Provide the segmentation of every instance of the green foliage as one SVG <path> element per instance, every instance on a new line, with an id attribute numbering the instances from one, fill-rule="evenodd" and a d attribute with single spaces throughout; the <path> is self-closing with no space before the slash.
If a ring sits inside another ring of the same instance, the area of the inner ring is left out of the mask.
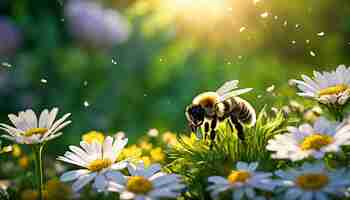
<path id="1" fill-rule="evenodd" d="M 275 116 L 269 116 L 264 107 L 260 112 L 257 118 L 257 124 L 253 127 L 245 127 L 246 140 L 242 142 L 235 135 L 235 131 L 232 132 L 226 123 L 222 123 L 218 131 L 217 138 L 212 148 L 210 146 L 209 141 L 197 139 L 195 135 L 178 137 L 179 144 L 169 150 L 169 157 L 172 162 L 168 165 L 168 169 L 173 172 L 183 176 L 188 187 L 188 191 L 185 195 L 186 199 L 210 199 L 205 190 L 207 186 L 207 177 L 215 175 L 227 176 L 231 171 L 237 161 L 243 161 L 248 162 L 259 161 L 260 167 L 266 170 L 272 170 L 277 168 L 279 164 L 277 161 L 271 159 L 270 154 L 265 148 L 269 139 L 273 138 L 277 134 L 284 132 L 287 125 L 292 122 L 286 118 L 282 112 L 278 112 Z"/>

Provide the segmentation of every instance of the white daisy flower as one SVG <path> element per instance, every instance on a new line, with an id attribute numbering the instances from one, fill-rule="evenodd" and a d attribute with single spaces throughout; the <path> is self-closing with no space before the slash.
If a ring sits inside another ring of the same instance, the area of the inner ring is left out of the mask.
<path id="1" fill-rule="evenodd" d="M 105 191 L 109 183 L 118 172 L 113 170 L 120 170 L 126 168 L 129 162 L 125 161 L 116 162 L 118 156 L 124 147 L 127 143 L 128 139 L 119 140 L 115 140 L 109 136 L 101 143 L 95 140 L 91 143 L 83 141 L 79 142 L 81 147 L 73 146 L 69 146 L 70 151 L 67 151 L 64 156 L 60 156 L 56 159 L 82 167 L 83 169 L 69 171 L 63 174 L 59 179 L 64 182 L 72 181 L 77 180 L 72 184 L 73 191 L 77 192 L 90 182 L 94 180 L 93 187 L 99 191 Z"/>
<path id="2" fill-rule="evenodd" d="M 284 192 L 283 199 L 288 200 L 295 200 L 299 199 L 304 200 L 324 200 L 329 199 L 329 196 L 333 195 L 340 196 L 344 196 L 346 189 L 350 184 L 350 181 L 347 174 L 345 173 L 345 169 L 339 169 L 335 171 L 327 171 L 322 163 L 311 164 L 309 163 L 304 163 L 301 168 L 287 170 L 287 171 L 278 170 L 275 174 L 282 179 L 279 183 L 279 186 L 281 186 Z"/>
<path id="3" fill-rule="evenodd" d="M 144 164 L 142 163 L 137 166 L 131 165 L 128 166 L 130 176 L 123 176 L 121 173 L 118 178 L 115 175 L 115 181 L 110 183 L 109 191 L 116 192 L 120 193 L 120 199 L 125 200 L 131 199 L 140 200 L 156 200 L 166 198 L 166 199 L 178 197 L 181 193 L 181 190 L 185 189 L 185 185 L 182 184 L 179 176 L 175 174 L 168 174 L 160 172 L 161 168 L 160 164 L 154 164 L 147 168 L 144 168 Z"/>
<path id="4" fill-rule="evenodd" d="M 301 75 L 303 80 L 292 80 L 297 86 L 301 91 L 298 95 L 315 99 L 321 103 L 328 105 L 344 105 L 348 100 L 350 96 L 350 68 L 348 68 L 344 65 L 339 65 L 335 71 L 329 72 L 325 72 L 321 73 L 314 70 L 314 75 L 313 79 L 305 75 Z"/>
<path id="5" fill-rule="evenodd" d="M 255 189 L 258 189 L 266 191 L 272 191 L 276 185 L 271 178 L 272 174 L 271 173 L 267 173 L 256 171 L 258 164 L 257 162 L 251 163 L 250 164 L 243 162 L 238 162 L 236 166 L 236 170 L 234 170 L 226 177 L 216 176 L 212 176 L 208 178 L 208 182 L 213 184 L 206 189 L 211 192 L 211 197 L 214 199 L 218 198 L 220 193 L 230 190 L 233 190 L 232 197 L 233 200 L 239 200 L 245 197 L 249 199 L 255 199 L 257 198 L 256 194 Z"/>
<path id="6" fill-rule="evenodd" d="M 312 126 L 308 124 L 304 124 L 298 127 L 288 127 L 288 133 L 284 134 L 276 135 L 275 138 L 268 141 L 267 150 L 276 152 L 271 157 L 278 159 L 289 159 L 293 161 L 301 160 L 309 157 L 313 157 L 317 159 L 320 159 L 324 157 L 325 153 L 330 152 L 336 152 L 340 151 L 342 145 L 348 145 L 350 142 L 350 125 L 345 123 L 338 123 L 329 121 L 321 116 Z"/>
<path id="7" fill-rule="evenodd" d="M 15 127 L 5 124 L 0 124 L 0 129 L 4 130 L 9 134 L 0 136 L 18 143 L 23 144 L 35 144 L 42 143 L 60 136 L 63 133 L 59 132 L 59 131 L 72 122 L 70 121 L 65 121 L 70 115 L 70 113 L 66 114 L 61 118 L 56 121 L 55 120 L 58 112 L 58 108 L 53 108 L 50 112 L 46 109 L 42 111 L 38 119 L 36 115 L 33 110 L 28 110 L 20 112 L 17 117 L 15 114 L 9 114 L 8 117 Z"/>

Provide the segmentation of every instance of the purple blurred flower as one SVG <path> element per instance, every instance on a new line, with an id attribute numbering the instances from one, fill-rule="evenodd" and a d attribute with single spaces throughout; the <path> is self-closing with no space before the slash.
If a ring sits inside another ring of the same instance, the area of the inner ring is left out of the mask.
<path id="1" fill-rule="evenodd" d="M 123 42 L 127 40 L 130 32 L 128 23 L 125 18 L 116 11 L 109 9 L 105 9 L 100 5 L 96 3 L 91 1 L 77 0 L 71 0 L 66 4 L 65 11 L 65 15 L 67 18 L 68 26 L 69 30 L 74 37 L 81 42 L 89 46 L 96 47 L 105 48 L 109 48 L 115 45 Z"/>
<path id="2" fill-rule="evenodd" d="M 8 19 L 0 16 L 0 57 L 4 57 L 14 55 L 14 54 L 20 45 L 22 40 L 22 36 L 18 28 Z"/>

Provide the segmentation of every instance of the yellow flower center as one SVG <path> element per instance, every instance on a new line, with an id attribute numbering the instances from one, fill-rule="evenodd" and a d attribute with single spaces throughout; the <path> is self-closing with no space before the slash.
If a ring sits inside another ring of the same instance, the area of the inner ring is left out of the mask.
<path id="1" fill-rule="evenodd" d="M 304 189 L 307 190 L 318 190 L 322 188 L 328 184 L 329 180 L 328 176 L 321 173 L 308 173 L 310 174 L 305 174 L 301 175 L 296 178 L 295 182 L 299 187 Z"/>
<path id="2" fill-rule="evenodd" d="M 323 147 L 332 143 L 333 142 L 333 138 L 332 137 L 328 135 L 325 135 L 317 133 L 306 137 L 304 139 L 300 145 L 300 148 L 303 150 L 310 150 L 314 149 L 315 150 L 319 150 Z"/>
<path id="3" fill-rule="evenodd" d="M 244 183 L 251 177 L 251 174 L 249 172 L 245 171 L 232 171 L 230 175 L 228 177 L 228 181 L 232 184 L 239 182 Z"/>
<path id="4" fill-rule="evenodd" d="M 325 88 L 319 91 L 319 95 L 321 96 L 325 95 L 329 95 L 338 94 L 343 92 L 347 90 L 348 88 L 349 90 L 349 86 L 348 86 L 344 84 L 338 84 L 340 85 L 336 85 L 331 87 Z"/>
<path id="5" fill-rule="evenodd" d="M 87 133 L 82 136 L 82 140 L 90 144 L 94 142 L 92 141 L 98 141 L 96 142 L 102 143 L 104 142 L 105 136 L 104 137 L 103 133 L 95 131 L 91 131 Z"/>
<path id="6" fill-rule="evenodd" d="M 128 178 L 127 185 L 127 190 L 134 193 L 139 194 L 145 194 L 149 192 L 153 189 L 153 184 L 148 180 L 145 177 L 141 176 L 132 176 Z"/>
<path id="7" fill-rule="evenodd" d="M 31 137 L 29 136 L 40 134 L 38 135 L 43 135 L 49 130 L 46 128 L 32 128 L 28 130 L 23 134 L 23 135 L 27 137 Z"/>
<path id="8" fill-rule="evenodd" d="M 112 161 L 109 159 L 97 159 L 90 163 L 88 167 L 87 168 L 91 171 L 96 172 L 94 171 L 99 171 L 103 169 L 107 168 L 112 165 Z"/>

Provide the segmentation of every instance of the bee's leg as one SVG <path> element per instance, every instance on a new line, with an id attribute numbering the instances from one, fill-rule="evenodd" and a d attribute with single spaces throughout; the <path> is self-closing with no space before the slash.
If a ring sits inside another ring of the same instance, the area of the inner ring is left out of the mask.
<path id="1" fill-rule="evenodd" d="M 231 132 L 235 131 L 234 130 L 232 123 L 234 123 L 230 121 L 232 120 L 228 120 L 227 123 L 229 125 L 230 129 Z"/>
<path id="2" fill-rule="evenodd" d="M 205 136 L 204 134 L 205 141 L 206 140 L 209 134 L 210 129 L 209 131 L 210 127 L 209 122 L 205 122 L 204 125 L 204 132 Z"/>
<path id="3" fill-rule="evenodd" d="M 237 116 L 231 115 L 231 120 L 233 124 L 234 124 L 237 131 L 238 138 L 242 141 L 246 140 L 245 139 L 243 127 L 241 123 L 240 123 L 236 117 Z"/>
<path id="4" fill-rule="evenodd" d="M 197 129 L 197 127 L 191 123 L 189 123 L 189 127 L 190 127 L 192 132 L 195 133 L 196 133 Z"/>
<path id="5" fill-rule="evenodd" d="M 212 119 L 210 127 L 211 128 L 210 135 L 211 145 L 210 143 L 210 147 L 211 149 L 214 143 L 215 143 L 216 135 L 216 130 L 218 122 L 218 120 L 216 117 Z"/>
<path id="6" fill-rule="evenodd" d="M 211 125 L 210 129 L 211 127 L 210 138 L 213 142 L 214 141 L 216 136 L 216 129 L 218 122 L 217 123 L 217 118 L 215 118 L 211 121 Z"/>

